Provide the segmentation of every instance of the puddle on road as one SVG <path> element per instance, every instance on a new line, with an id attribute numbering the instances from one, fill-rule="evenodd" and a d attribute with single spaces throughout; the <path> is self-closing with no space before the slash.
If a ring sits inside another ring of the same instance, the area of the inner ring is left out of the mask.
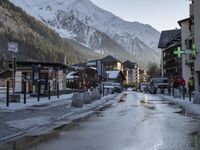
<path id="1" fill-rule="evenodd" d="M 171 101 L 163 100 L 140 100 L 140 103 L 151 104 L 169 104 L 170 102 Z"/>
<path id="2" fill-rule="evenodd" d="M 175 105 L 175 103 L 171 101 L 170 102 L 169 100 L 168 105 Z"/>
<path id="3" fill-rule="evenodd" d="M 148 100 L 140 100 L 141 107 L 142 106 L 143 106 L 149 109 L 154 110 L 156 108 L 154 104 L 155 103 L 153 103 Z"/>
<path id="4" fill-rule="evenodd" d="M 125 100 L 124 99 L 121 99 L 117 102 L 121 103 L 119 102 L 125 102 Z"/>
<path id="5" fill-rule="evenodd" d="M 188 112 L 184 107 L 180 106 L 176 106 L 173 108 L 179 108 L 180 110 L 174 112 L 174 113 L 179 114 L 182 116 L 191 117 L 195 119 L 198 119 L 198 115 L 193 114 Z"/>
<path id="6" fill-rule="evenodd" d="M 52 131 L 54 132 L 42 135 L 28 136 L 26 136 L 21 138 L 13 141 L 11 141 L 4 143 L 0 143 L 0 149 L 3 150 L 26 150 L 28 146 L 29 147 L 32 146 L 36 144 L 48 141 L 57 137 L 58 137 L 58 132 Z"/>
<path id="7" fill-rule="evenodd" d="M 87 117 L 84 119 L 67 124 L 61 124 L 57 127 L 55 127 L 51 130 L 48 130 L 48 132 L 43 131 L 45 132 L 43 133 L 41 132 L 40 131 L 38 135 L 37 132 L 34 136 L 34 133 L 30 135 L 22 136 L 24 135 L 9 140 L 4 142 L 0 142 L 0 150 L 25 150 L 30 147 L 31 147 L 40 143 L 44 143 L 53 139 L 55 139 L 60 136 L 63 132 L 70 130 L 79 126 L 79 122 L 80 123 L 90 119 L 98 117 L 103 117 L 104 115 L 104 113 L 103 113 L 106 109 L 107 107 L 104 108 L 101 108 L 93 114 L 91 116 Z"/>
<path id="8" fill-rule="evenodd" d="M 187 113 L 185 109 L 181 109 L 181 110 L 174 112 L 175 113 L 182 114 L 180 115 L 187 116 Z"/>
<path id="9" fill-rule="evenodd" d="M 40 105 L 33 105 L 32 107 L 38 108 L 50 106 L 47 104 L 42 104 Z"/>
<path id="10" fill-rule="evenodd" d="M 192 147 L 193 147 L 197 150 L 199 150 L 200 148 L 200 133 L 198 132 L 193 132 L 192 134 L 191 132 L 192 139 L 191 143 Z"/>

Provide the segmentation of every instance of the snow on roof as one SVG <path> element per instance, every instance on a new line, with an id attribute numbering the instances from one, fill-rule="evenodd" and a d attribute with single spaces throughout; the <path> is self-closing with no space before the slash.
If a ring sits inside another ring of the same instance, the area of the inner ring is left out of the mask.
<path id="1" fill-rule="evenodd" d="M 180 39 L 181 35 L 181 31 L 180 29 L 176 29 L 174 30 L 170 30 L 162 31 L 160 36 L 159 45 L 158 43 L 158 48 L 164 48 L 168 47 L 168 45 L 172 42 L 177 40 Z"/>
<path id="2" fill-rule="evenodd" d="M 90 69 L 97 70 L 95 67 L 89 67 Z"/>
<path id="3" fill-rule="evenodd" d="M 66 79 L 73 79 L 78 77 L 73 74 L 78 73 L 75 71 L 71 71 L 73 72 L 69 72 L 66 76 Z"/>
<path id="4" fill-rule="evenodd" d="M 112 79 L 117 78 L 117 77 L 119 73 L 119 71 L 107 71 L 106 73 L 108 74 L 108 78 Z"/>

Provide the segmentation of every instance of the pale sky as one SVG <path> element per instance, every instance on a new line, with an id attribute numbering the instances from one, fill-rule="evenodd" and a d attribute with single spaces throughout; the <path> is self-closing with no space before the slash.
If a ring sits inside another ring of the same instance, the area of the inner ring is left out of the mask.
<path id="1" fill-rule="evenodd" d="M 177 22 L 179 20 L 185 19 L 185 18 L 189 17 L 189 4 L 190 4 L 189 0 L 90 0 L 100 7 L 111 12 L 117 16 L 118 16 L 127 21 L 132 21 L 130 22 L 137 21 L 146 24 L 148 24 L 152 26 L 159 31 L 171 29 L 180 28 Z"/>

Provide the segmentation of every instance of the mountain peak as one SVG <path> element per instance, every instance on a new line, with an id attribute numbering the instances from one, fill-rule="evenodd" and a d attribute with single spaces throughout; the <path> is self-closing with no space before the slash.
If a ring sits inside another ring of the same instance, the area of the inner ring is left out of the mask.
<path id="1" fill-rule="evenodd" d="M 159 63 L 159 58 L 160 52 L 157 48 L 158 43 L 160 35 L 159 32 L 149 25 L 144 24 L 137 22 L 131 22 L 125 21 L 117 16 L 108 11 L 102 9 L 94 4 L 89 0 L 50 0 L 43 0 L 41 3 L 41 0 L 10 0 L 16 5 L 22 8 L 31 15 L 37 18 L 42 21 L 57 32 L 63 37 L 72 39 L 91 49 L 100 53 L 105 54 L 112 49 L 104 46 L 109 43 L 103 43 L 108 37 L 114 41 L 112 43 L 118 44 L 121 48 L 126 50 L 136 56 L 140 56 L 141 52 L 144 53 L 148 51 L 150 57 L 152 54 L 154 59 Z M 158 56 L 157 58 L 153 56 Z"/>

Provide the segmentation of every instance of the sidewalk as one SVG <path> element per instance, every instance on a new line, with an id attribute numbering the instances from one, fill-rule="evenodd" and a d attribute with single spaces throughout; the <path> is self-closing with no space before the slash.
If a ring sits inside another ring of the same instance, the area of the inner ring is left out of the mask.
<path id="1" fill-rule="evenodd" d="M 10 103 L 10 107 L 6 107 L 5 104 L 0 103 L 0 120 L 1 118 L 0 125 L 0 143 L 16 137 L 24 135 L 44 127 L 46 128 L 54 126 L 62 125 L 62 122 L 71 121 L 69 120 L 77 119 L 92 113 L 103 107 L 106 107 L 107 104 L 115 102 L 115 97 L 116 99 L 117 94 L 108 95 L 104 97 L 99 100 L 97 100 L 90 104 L 84 105 L 84 108 L 75 108 L 71 107 L 71 100 L 72 94 L 67 95 L 61 95 L 59 100 L 57 97 L 51 97 L 51 100 L 48 100 L 48 98 L 42 98 L 38 103 L 36 98 L 31 100 L 27 98 L 27 104 L 23 104 L 23 101 L 19 104 L 15 103 Z"/>
<path id="2" fill-rule="evenodd" d="M 51 96 L 50 100 L 49 101 L 48 97 L 40 97 L 40 101 L 38 103 L 37 97 L 31 97 L 27 95 L 26 102 L 26 104 L 24 104 L 23 98 L 24 100 L 23 94 L 21 94 L 21 98 L 20 103 L 9 103 L 9 107 L 6 106 L 6 102 L 5 100 L 1 100 L 0 103 L 0 112 L 7 112 L 11 111 L 11 112 L 24 109 L 28 108 L 32 106 L 38 107 L 43 105 L 44 107 L 44 105 L 48 106 L 52 106 L 52 105 L 54 106 L 61 105 L 64 103 L 62 102 L 66 103 L 65 101 L 71 99 L 73 94 L 70 94 L 60 95 L 58 99 L 57 96 Z"/>
<path id="3" fill-rule="evenodd" d="M 181 106 L 186 109 L 188 113 L 197 114 L 195 115 L 200 115 L 200 104 L 193 104 L 193 100 L 191 101 L 190 102 L 188 97 L 185 98 L 185 100 L 182 98 L 175 98 L 172 96 L 170 96 L 159 94 L 159 96 L 171 101 L 180 106 Z"/>

